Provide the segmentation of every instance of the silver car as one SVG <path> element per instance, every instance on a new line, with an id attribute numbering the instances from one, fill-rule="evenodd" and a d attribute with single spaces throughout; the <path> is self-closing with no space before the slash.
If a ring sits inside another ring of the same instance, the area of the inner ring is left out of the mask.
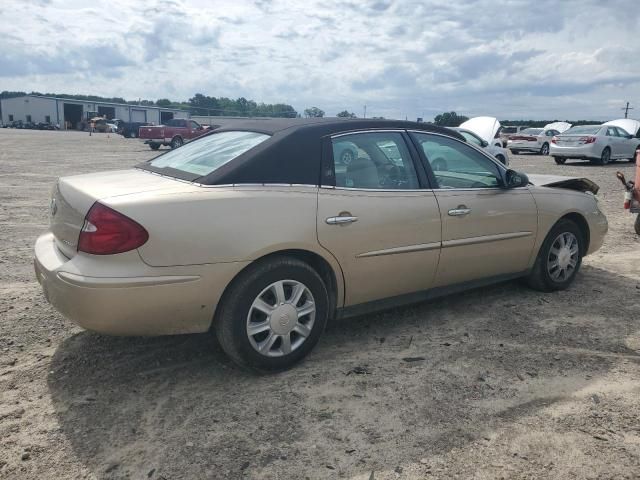
<path id="1" fill-rule="evenodd" d="M 585 125 L 572 128 L 562 134 L 554 137 L 551 142 L 550 153 L 557 164 L 564 164 L 568 158 L 588 160 L 592 163 L 603 165 L 618 159 L 626 159 L 633 161 L 636 148 L 640 147 L 640 139 L 634 137 L 624 129 L 613 125 Z"/>
<path id="2" fill-rule="evenodd" d="M 459 127 L 453 127 L 452 130 L 454 130 L 461 134 L 467 141 L 467 142 L 482 148 L 497 159 L 506 166 L 509 166 L 509 157 L 506 149 L 496 144 L 491 144 L 481 138 L 473 132 Z"/>
<path id="3" fill-rule="evenodd" d="M 554 129 L 534 128 L 528 128 L 521 131 L 519 134 L 510 136 L 507 142 L 507 147 L 513 154 L 517 154 L 523 151 L 534 152 L 543 155 L 548 155 L 552 138 L 560 133 L 559 131 Z"/>

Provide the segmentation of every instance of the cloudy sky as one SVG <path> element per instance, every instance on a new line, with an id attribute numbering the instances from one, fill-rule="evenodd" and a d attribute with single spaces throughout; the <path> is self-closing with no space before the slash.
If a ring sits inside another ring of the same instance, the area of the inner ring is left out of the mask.
<path id="1" fill-rule="evenodd" d="M 290 103 L 299 111 L 314 105 L 333 115 L 345 108 L 361 116 L 367 104 L 367 114 L 395 118 L 431 118 L 440 112 L 454 110 L 467 116 L 488 115 L 513 119 L 607 119 L 619 117 L 626 100 L 631 102 L 640 117 L 640 7 L 637 0 L 505 0 L 499 1 L 425 0 L 357 0 L 338 2 L 331 0 L 208 0 L 88 0 L 0 1 L 0 90 L 18 90 L 156 99 L 165 97 L 186 100 L 197 92 L 213 96 L 243 97 L 269 103 Z"/>

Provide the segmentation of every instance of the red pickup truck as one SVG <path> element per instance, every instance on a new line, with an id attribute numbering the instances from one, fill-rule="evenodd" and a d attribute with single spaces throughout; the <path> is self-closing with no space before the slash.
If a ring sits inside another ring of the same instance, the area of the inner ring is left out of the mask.
<path id="1" fill-rule="evenodd" d="M 144 143 L 149 145 L 151 149 L 156 150 L 162 145 L 169 146 L 173 149 L 178 147 L 208 132 L 210 127 L 202 126 L 193 120 L 185 119 L 171 119 L 165 125 L 155 126 L 141 126 L 139 129 L 139 139 L 144 141 Z"/>

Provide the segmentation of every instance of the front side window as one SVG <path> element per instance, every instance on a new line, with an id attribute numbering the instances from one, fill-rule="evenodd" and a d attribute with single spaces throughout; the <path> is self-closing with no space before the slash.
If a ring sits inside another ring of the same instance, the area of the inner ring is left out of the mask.
<path id="1" fill-rule="evenodd" d="M 502 184 L 499 167 L 492 161 L 473 148 L 457 140 L 442 136 L 417 133 L 413 133 L 422 148 L 436 180 L 439 189 L 466 188 L 497 188 Z"/>
<path id="2" fill-rule="evenodd" d="M 419 184 L 417 174 L 411 157 L 402 135 L 398 132 L 367 132 L 331 138 L 332 145 L 333 161 L 335 172 L 335 187 L 370 189 L 419 189 Z"/>
<path id="3" fill-rule="evenodd" d="M 201 176 L 209 175 L 217 169 L 266 140 L 270 137 L 263 133 L 240 131 L 228 131 L 204 136 L 197 140 L 164 154 L 149 162 L 150 166 L 161 169 L 166 168 Z"/>
<path id="4" fill-rule="evenodd" d="M 200 126 L 197 122 L 193 121 L 190 121 L 190 125 L 193 130 L 196 130 L 200 128 Z"/>

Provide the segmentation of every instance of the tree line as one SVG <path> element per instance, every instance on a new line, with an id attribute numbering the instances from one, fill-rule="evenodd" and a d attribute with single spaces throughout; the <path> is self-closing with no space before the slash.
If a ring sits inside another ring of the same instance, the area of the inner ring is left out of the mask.
<path id="1" fill-rule="evenodd" d="M 94 95 L 44 93 L 32 91 L 30 94 L 94 102 L 101 102 L 160 107 L 187 110 L 195 115 L 210 116 L 267 117 L 294 118 L 303 116 L 290 105 L 283 103 L 268 104 L 240 97 L 236 99 L 208 96 L 201 93 L 197 93 L 186 101 L 176 101 L 165 98 L 154 100 L 143 99 L 135 100 L 126 100 L 121 97 L 105 97 Z M 441 126 L 456 127 L 470 118 L 452 111 L 442 113 L 435 116 L 433 122 L 425 122 Z M 560 120 L 500 120 L 501 125 L 540 127 Z M 305 109 L 303 113 L 306 118 L 325 117 L 325 111 L 314 106 Z M 18 97 L 28 95 L 22 91 L 4 91 L 0 92 L 0 99 Z M 604 121 L 584 120 L 564 120 L 573 125 L 600 124 Z M 357 114 L 344 110 L 337 113 L 335 117 L 346 118 L 357 118 Z M 385 117 L 370 117 L 381 119 Z"/>

